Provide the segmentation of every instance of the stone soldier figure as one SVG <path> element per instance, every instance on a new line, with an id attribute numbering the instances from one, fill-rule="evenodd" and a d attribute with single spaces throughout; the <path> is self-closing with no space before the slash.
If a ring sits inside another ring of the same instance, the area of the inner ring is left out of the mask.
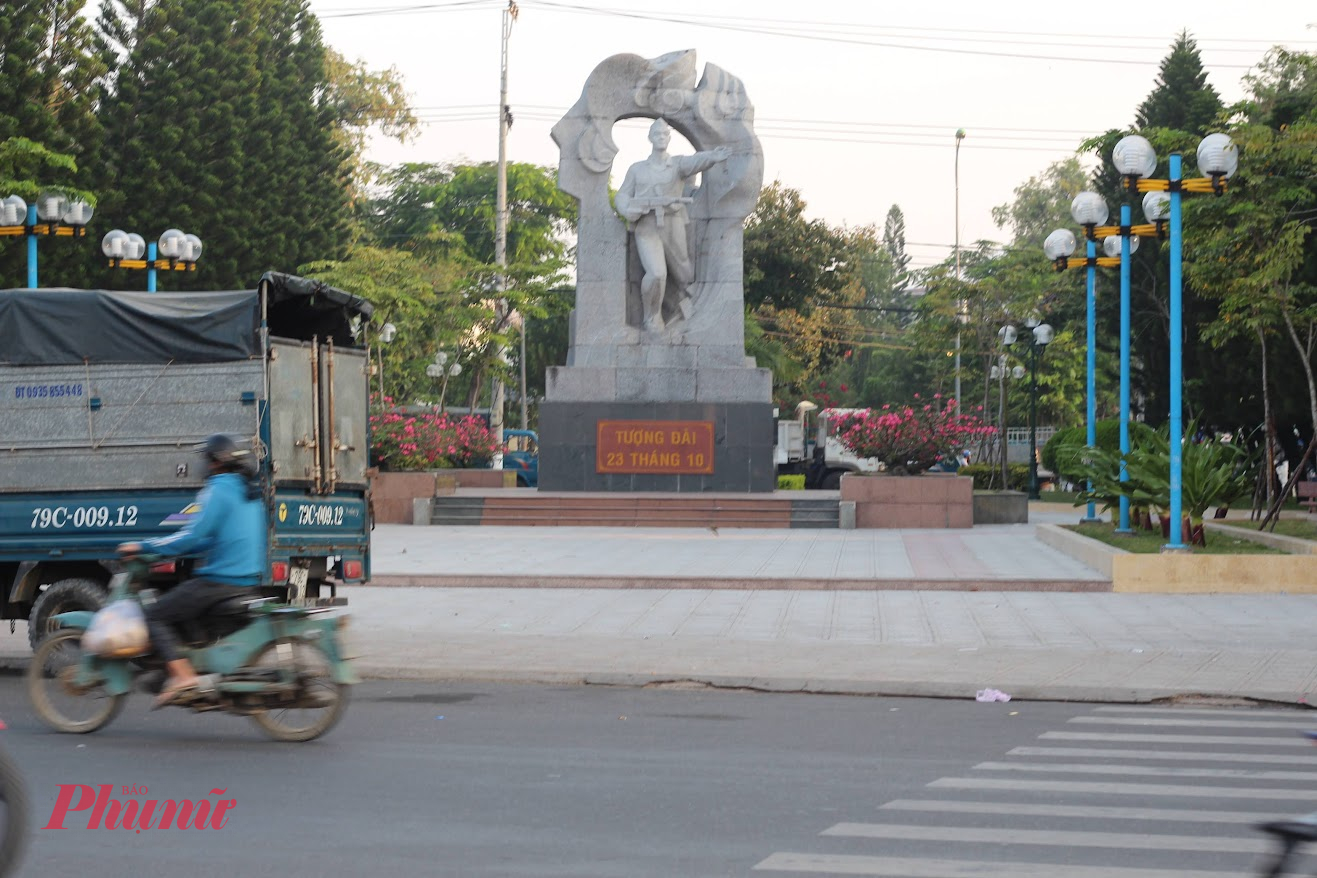
<path id="1" fill-rule="evenodd" d="M 730 158 L 731 151 L 725 146 L 687 156 L 668 156 L 671 128 L 661 117 L 650 128 L 649 137 L 654 149 L 648 159 L 631 165 L 615 198 L 616 207 L 632 226 L 643 273 L 640 285 L 644 330 L 662 330 L 665 325 L 662 313 L 670 282 L 674 300 L 694 281 L 694 265 L 689 250 L 687 205 L 693 200 L 684 194 L 688 178 Z"/>

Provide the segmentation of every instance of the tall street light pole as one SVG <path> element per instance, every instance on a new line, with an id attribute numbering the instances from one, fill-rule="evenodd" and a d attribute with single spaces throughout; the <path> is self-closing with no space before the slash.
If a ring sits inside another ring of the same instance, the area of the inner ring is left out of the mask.
<path id="1" fill-rule="evenodd" d="M 954 242 L 956 277 L 958 284 L 961 276 L 959 237 L 960 232 L 959 213 L 959 157 L 960 145 L 967 133 L 962 127 L 955 132 L 955 151 L 954 174 L 955 203 L 954 216 L 955 225 Z M 957 412 L 961 407 L 961 320 L 962 302 L 958 295 L 956 302 L 956 314 L 957 328 L 955 344 L 955 383 L 954 387 Z"/>
<path id="2" fill-rule="evenodd" d="M 507 210 L 507 141 L 511 117 L 508 101 L 508 60 L 510 35 L 519 10 L 514 0 L 510 0 L 502 15 L 501 40 L 498 161 L 497 166 L 496 201 L 495 262 L 498 269 L 497 286 L 496 322 L 500 329 L 507 318 L 508 303 L 503 295 L 506 289 L 508 215 Z M 490 428 L 501 448 L 493 456 L 493 469 L 502 469 L 502 440 L 504 420 L 503 414 L 505 390 L 501 376 L 496 376 L 491 385 Z M 506 352 L 500 343 L 496 350 L 495 362 L 501 364 Z"/>

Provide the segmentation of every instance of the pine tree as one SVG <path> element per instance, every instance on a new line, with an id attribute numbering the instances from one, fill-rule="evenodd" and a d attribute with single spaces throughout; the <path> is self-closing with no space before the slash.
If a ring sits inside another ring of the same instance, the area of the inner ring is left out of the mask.
<path id="1" fill-rule="evenodd" d="M 104 72 L 91 28 L 81 14 L 81 0 L 20 0 L 5 4 L 0 25 L 0 142 L 20 137 L 37 145 L 38 150 L 61 156 L 59 163 L 43 163 L 34 179 L 23 181 L 43 188 L 49 186 L 93 191 L 95 183 L 87 171 L 85 157 L 96 151 L 99 141 L 94 105 L 99 79 Z M 40 247 L 40 283 L 47 285 L 80 283 L 89 252 L 86 245 L 65 240 Z M 23 248 L 7 247 L 0 251 L 0 287 L 19 283 L 25 274 Z"/>
<path id="2" fill-rule="evenodd" d="M 885 221 L 882 242 L 890 257 L 894 272 L 893 292 L 905 291 L 909 283 L 909 269 L 910 257 L 906 250 L 906 236 L 904 216 L 898 204 L 893 204 L 887 214 Z"/>
<path id="3" fill-rule="evenodd" d="M 1138 128 L 1162 127 L 1185 131 L 1201 135 L 1208 133 L 1222 106 L 1218 93 L 1208 82 L 1196 43 L 1185 31 L 1180 34 L 1167 57 L 1162 61 L 1156 86 L 1138 109 L 1136 119 Z"/>
<path id="4" fill-rule="evenodd" d="M 202 4 L 178 0 L 105 8 L 99 27 L 107 40 L 126 54 L 102 110 L 108 132 L 100 170 L 112 184 L 105 198 L 105 228 L 116 226 L 152 239 L 171 226 L 200 236 L 206 248 L 196 275 L 162 277 L 161 288 L 251 288 L 265 270 L 294 271 L 300 264 L 338 256 L 346 221 L 345 152 L 333 136 L 334 119 L 322 102 L 326 87 L 324 48 L 317 22 L 300 0 L 215 0 Z"/>

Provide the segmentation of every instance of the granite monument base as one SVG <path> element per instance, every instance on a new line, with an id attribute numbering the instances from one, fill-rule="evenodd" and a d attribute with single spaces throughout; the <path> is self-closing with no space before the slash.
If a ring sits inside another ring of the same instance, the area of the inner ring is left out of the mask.
<path id="1" fill-rule="evenodd" d="M 544 400 L 539 409 L 539 491 L 692 492 L 773 492 L 777 486 L 774 458 L 776 431 L 771 402 L 761 402 L 596 402 Z M 710 472 L 617 472 L 616 468 L 643 468 L 656 461 L 659 467 L 680 467 L 690 459 L 685 453 L 675 465 L 667 453 L 627 452 L 611 468 L 599 450 L 600 423 L 618 421 L 699 423 L 712 425 L 712 464 Z"/>

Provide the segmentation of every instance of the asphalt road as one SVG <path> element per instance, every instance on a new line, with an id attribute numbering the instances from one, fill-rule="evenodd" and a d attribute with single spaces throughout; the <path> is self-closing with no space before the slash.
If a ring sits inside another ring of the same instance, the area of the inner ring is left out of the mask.
<path id="1" fill-rule="evenodd" d="M 1301 712 L 1199 705 L 1191 709 L 584 687 L 371 683 L 358 687 L 344 722 L 321 741 L 299 745 L 270 743 L 245 719 L 170 711 L 148 713 L 146 697 L 136 695 L 116 724 L 90 736 L 56 736 L 37 724 L 15 675 L 0 675 L 0 715 L 10 724 L 0 743 L 21 760 L 35 800 L 35 835 L 22 876 L 94 875 L 98 878 L 277 876 L 747 876 L 752 874 L 1015 878 L 1180 878 L 1250 873 L 1264 848 L 1252 821 L 1317 810 L 1317 752 L 1297 734 L 1317 721 Z M 87 829 L 88 811 L 68 813 L 63 830 L 47 828 L 62 785 L 114 784 L 116 800 L 227 799 L 235 802 L 222 829 Z M 124 787 L 148 788 L 145 796 L 124 795 Z"/>

